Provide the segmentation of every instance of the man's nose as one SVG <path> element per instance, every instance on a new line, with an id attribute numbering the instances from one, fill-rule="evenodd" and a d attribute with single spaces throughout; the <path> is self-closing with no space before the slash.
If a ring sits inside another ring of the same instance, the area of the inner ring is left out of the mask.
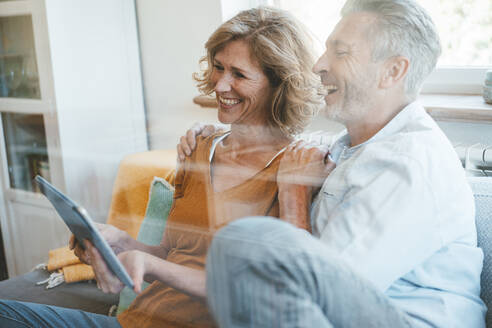
<path id="1" fill-rule="evenodd" d="M 232 82 L 230 78 L 227 74 L 223 74 L 218 80 L 215 87 L 215 91 L 218 92 L 226 92 L 231 91 L 231 84 Z"/>
<path id="2" fill-rule="evenodd" d="M 316 74 L 321 75 L 324 73 L 326 73 L 330 70 L 329 59 L 327 54 L 326 52 L 321 55 L 321 56 L 316 62 L 313 67 L 312 71 Z"/>

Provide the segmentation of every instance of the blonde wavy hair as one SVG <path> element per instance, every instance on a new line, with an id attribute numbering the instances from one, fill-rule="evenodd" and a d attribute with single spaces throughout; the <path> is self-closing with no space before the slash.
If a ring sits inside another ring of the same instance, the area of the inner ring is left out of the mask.
<path id="1" fill-rule="evenodd" d="M 199 60 L 204 68 L 201 72 L 193 75 L 201 92 L 207 95 L 213 94 L 215 85 L 211 81 L 211 76 L 214 68 L 213 61 L 216 53 L 223 49 L 230 41 L 243 40 L 247 42 L 254 57 L 267 77 L 273 90 L 271 109 L 269 124 L 273 127 L 277 127 L 286 135 L 292 136 L 302 132 L 319 109 L 321 103 L 320 78 L 311 71 L 315 61 L 313 54 L 312 39 L 308 31 L 300 22 L 287 12 L 279 9 L 262 6 L 241 12 L 220 26 L 210 37 L 205 45 L 208 54 Z"/>

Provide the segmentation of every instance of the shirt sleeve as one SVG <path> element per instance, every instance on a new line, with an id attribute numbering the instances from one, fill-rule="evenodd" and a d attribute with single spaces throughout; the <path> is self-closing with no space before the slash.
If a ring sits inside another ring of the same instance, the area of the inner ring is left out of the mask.
<path id="1" fill-rule="evenodd" d="M 439 213 L 431 184 L 427 180 L 419 162 L 414 159 L 403 156 L 389 156 L 385 159 L 379 158 L 360 162 L 358 166 L 351 169 L 345 178 L 349 187 L 340 203 L 328 214 L 327 223 L 320 232 L 320 238 L 356 271 L 371 281 L 384 292 L 392 283 L 410 271 L 443 246 L 439 230 Z M 333 194 L 324 188 L 321 197 Z"/>

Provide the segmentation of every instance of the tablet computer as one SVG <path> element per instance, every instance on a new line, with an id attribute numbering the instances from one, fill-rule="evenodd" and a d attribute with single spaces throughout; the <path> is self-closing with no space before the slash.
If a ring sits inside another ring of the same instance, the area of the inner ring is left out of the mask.
<path id="1" fill-rule="evenodd" d="M 78 205 L 57 189 L 41 176 L 37 175 L 35 180 L 39 187 L 41 192 L 46 196 L 60 216 L 64 221 L 77 240 L 79 244 L 83 246 L 83 240 L 87 239 L 97 248 L 108 267 L 125 285 L 132 289 L 134 286 L 132 280 L 119 260 L 111 248 L 95 226 L 92 220 L 85 209 Z"/>

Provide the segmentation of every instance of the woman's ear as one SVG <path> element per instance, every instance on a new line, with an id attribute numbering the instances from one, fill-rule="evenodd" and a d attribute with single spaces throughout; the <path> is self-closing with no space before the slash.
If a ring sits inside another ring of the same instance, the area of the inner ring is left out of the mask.
<path id="1" fill-rule="evenodd" d="M 380 81 L 380 88 L 384 89 L 388 89 L 393 87 L 401 82 L 402 82 L 408 71 L 410 63 L 407 57 L 401 56 L 395 56 L 388 59 L 384 66 L 384 71 Z"/>

